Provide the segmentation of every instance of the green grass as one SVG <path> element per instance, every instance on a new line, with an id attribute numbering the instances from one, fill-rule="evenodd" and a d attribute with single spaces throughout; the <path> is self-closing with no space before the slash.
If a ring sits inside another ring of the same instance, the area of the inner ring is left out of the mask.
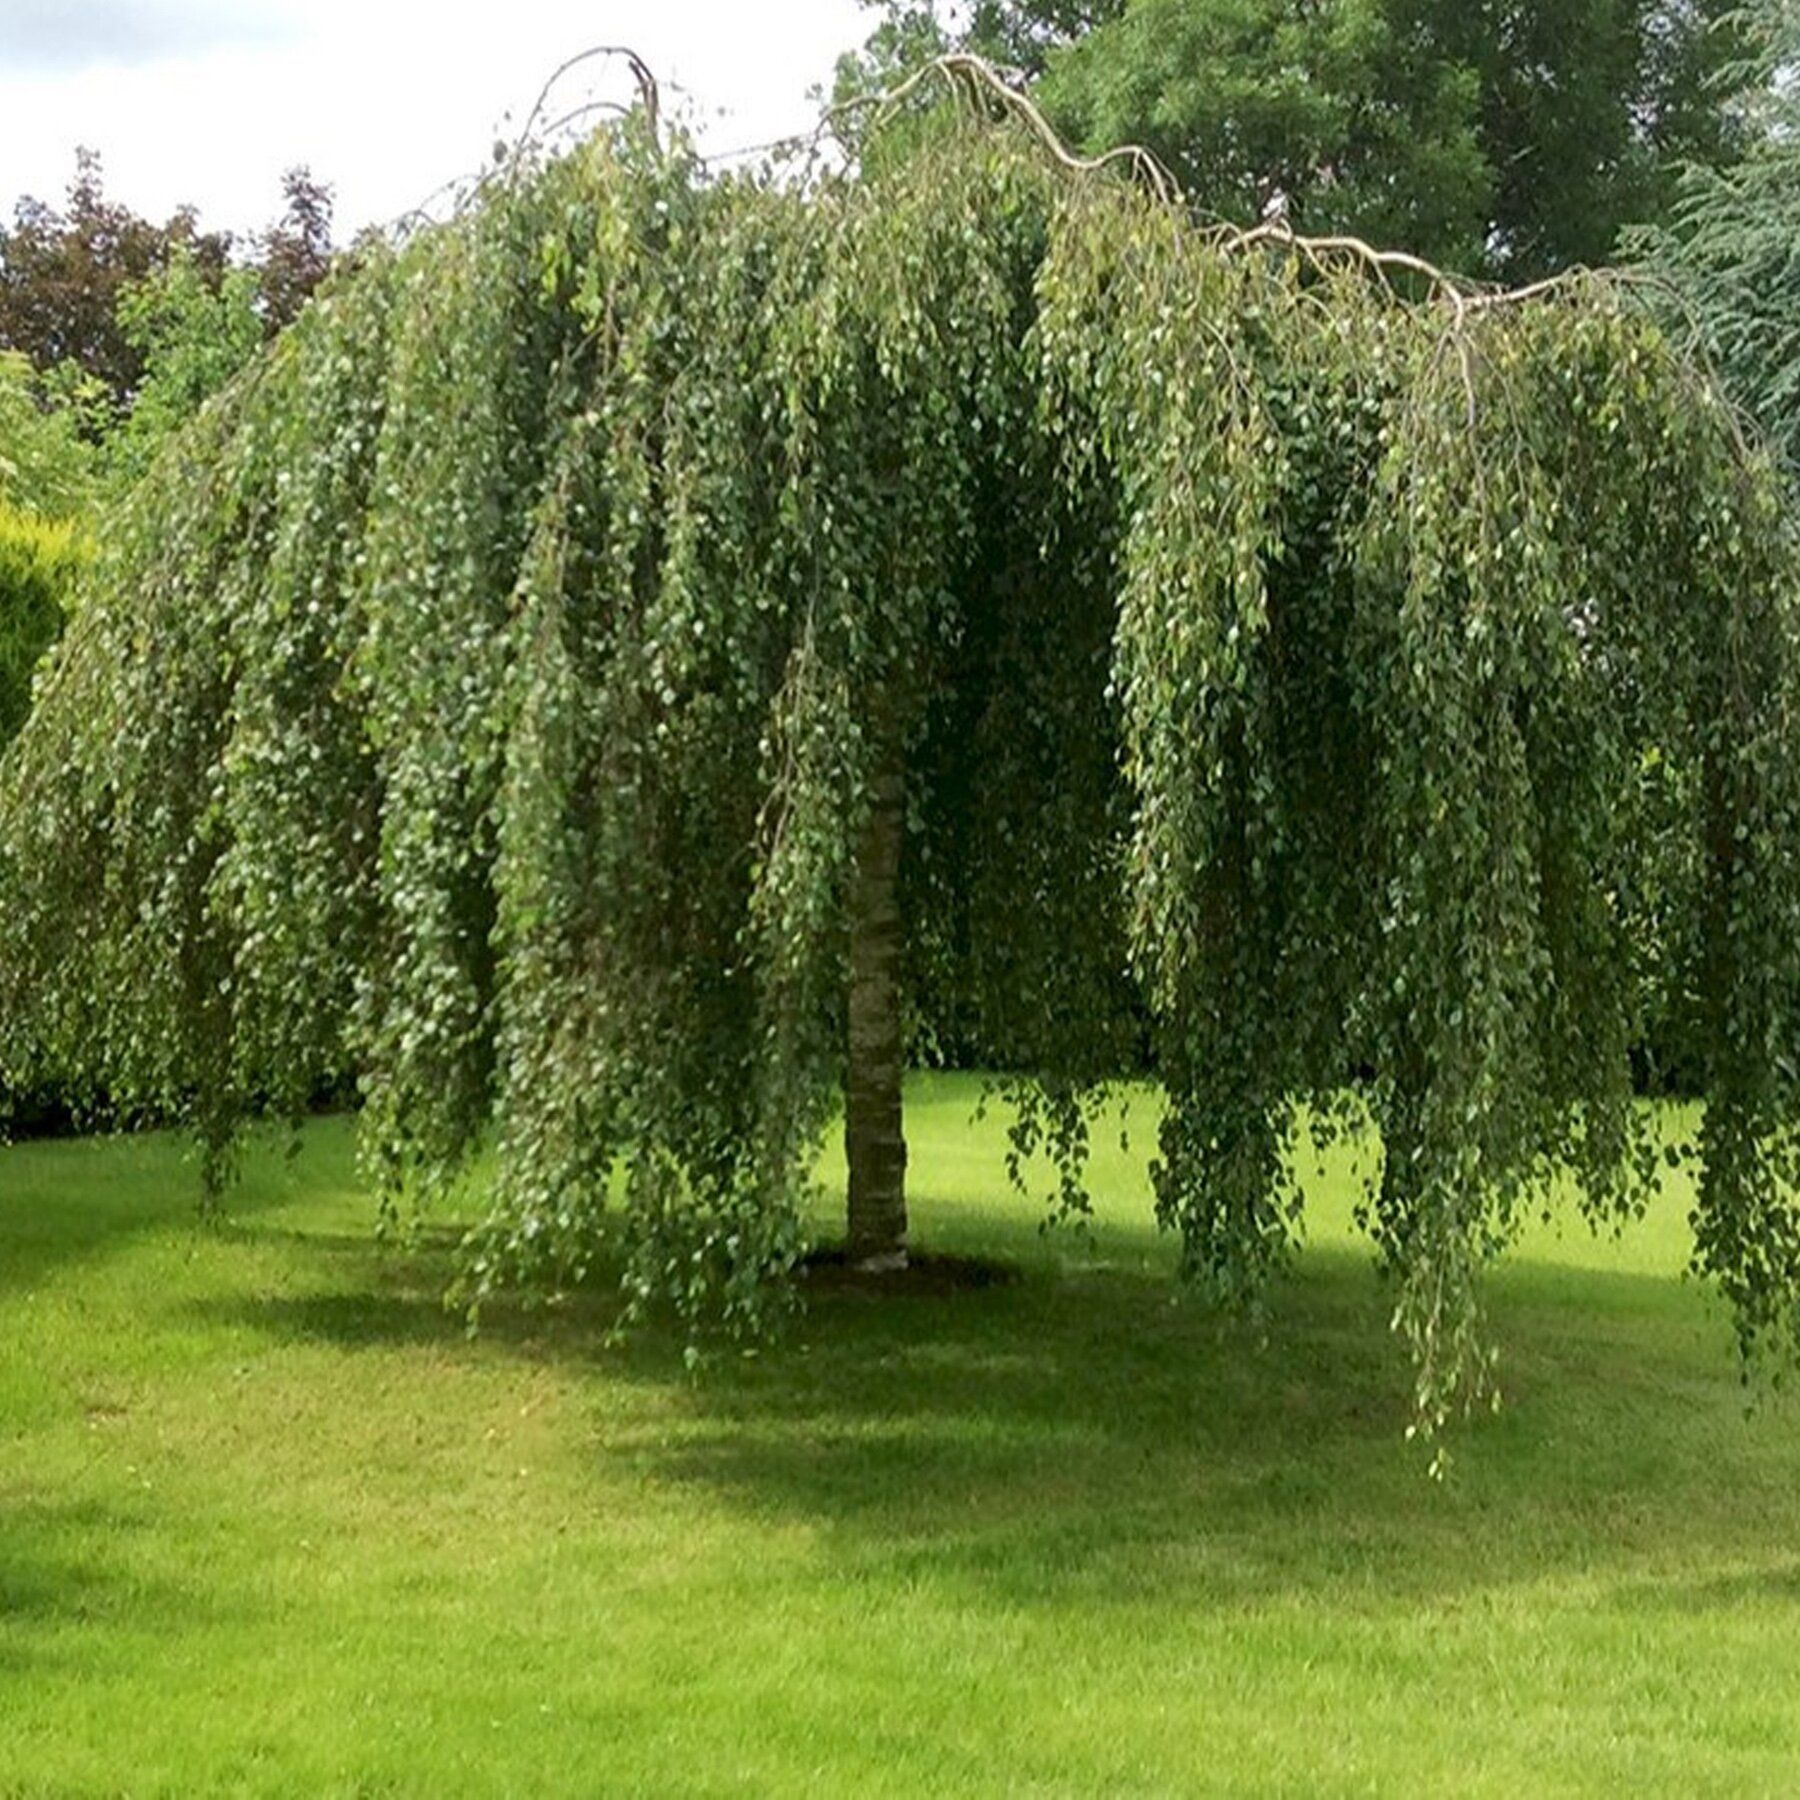
<path id="1" fill-rule="evenodd" d="M 1005 1188 L 996 1124 L 970 1126 L 971 1085 L 937 1078 L 910 1093 L 916 1235 L 926 1249 L 1010 1258 L 1019 1281 L 934 1297 L 821 1299 L 785 1346 L 687 1380 L 671 1341 L 603 1346 L 604 1304 L 499 1319 L 472 1344 L 438 1304 L 442 1254 L 378 1248 L 342 1120 L 310 1128 L 299 1160 L 258 1152 L 222 1229 L 194 1225 L 192 1172 L 163 1138 L 11 1147 L 0 1170 L 0 1792 L 1196 1792 L 1791 1792 L 1800 1786 L 1800 1433 L 1785 1407 L 1746 1414 L 1723 1317 L 1681 1270 L 1687 1240 L 1680 1192 L 1619 1243 L 1537 1233 L 1491 1282 L 1509 1406 L 1463 1433 L 1447 1485 L 1401 1439 L 1408 1374 L 1336 1169 L 1319 1182 L 1312 1238 L 1259 1346 L 1174 1298 L 1136 1158 L 1107 1147 L 1094 1238 L 1038 1234 L 1035 1212 Z"/>

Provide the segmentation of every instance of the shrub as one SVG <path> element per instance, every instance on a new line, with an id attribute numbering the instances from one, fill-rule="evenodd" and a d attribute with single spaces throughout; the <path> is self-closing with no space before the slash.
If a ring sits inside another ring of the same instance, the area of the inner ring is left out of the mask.
<path id="1" fill-rule="evenodd" d="M 29 706 L 33 673 L 41 656 L 60 635 L 74 579 L 88 554 L 88 541 L 70 521 L 53 522 L 31 517 L 0 503 L 0 745 L 10 741 L 22 723 Z"/>
<path id="2" fill-rule="evenodd" d="M 84 418 L 92 424 L 93 395 L 72 363 L 42 374 L 21 354 L 0 349 L 0 504 L 42 516 L 59 518 L 78 514 L 92 502 L 96 470 L 94 447 L 83 434 Z"/>

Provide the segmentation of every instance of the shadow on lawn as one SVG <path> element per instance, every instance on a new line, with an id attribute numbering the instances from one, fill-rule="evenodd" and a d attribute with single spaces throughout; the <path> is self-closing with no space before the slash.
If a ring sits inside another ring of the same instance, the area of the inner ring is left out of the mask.
<path id="1" fill-rule="evenodd" d="M 820 1532 L 842 1577 L 956 1584 L 1019 1603 L 1247 1605 L 1330 1594 L 1340 1612 L 1579 1572 L 1655 1596 L 1657 1568 L 1761 1567 L 1800 1536 L 1800 1454 L 1789 1417 L 1744 1418 L 1723 1332 L 1712 1330 L 1691 1290 L 1655 1277 L 1521 1265 L 1495 1280 L 1496 1329 L 1509 1359 L 1509 1408 L 1460 1430 L 1452 1480 L 1434 1485 L 1403 1435 L 1409 1369 L 1386 1328 L 1387 1298 L 1361 1256 L 1314 1249 L 1273 1303 L 1266 1342 L 1228 1328 L 1148 1271 L 1043 1261 L 1014 1283 L 886 1300 L 828 1290 L 812 1303 L 785 1343 L 751 1357 L 724 1357 L 693 1381 L 666 1333 L 605 1347 L 613 1303 L 596 1296 L 555 1312 L 499 1311 L 487 1319 L 477 1351 L 555 1364 L 610 1388 L 591 1446 L 596 1475 L 621 1467 L 719 1495 L 751 1516 L 788 1515 Z M 357 1346 L 443 1346 L 462 1335 L 428 1278 L 367 1268 L 354 1290 L 231 1303 L 229 1316 L 277 1336 Z M 1782 1604 L 1800 1608 L 1792 1580 L 1773 1589 Z"/>
<path id="2" fill-rule="evenodd" d="M 131 1555 L 132 1539 L 155 1528 L 149 1516 L 132 1508 L 87 1502 L 57 1503 L 0 1496 L 0 1674 L 27 1669 L 41 1673 L 53 1654 L 42 1641 L 45 1630 L 152 1618 L 166 1628 L 176 1621 L 189 1626 L 196 1616 L 197 1597 L 186 1584 L 148 1575 Z"/>
<path id="3" fill-rule="evenodd" d="M 217 1237 L 231 1236 L 241 1224 L 293 1199 L 301 1177 L 284 1170 L 280 1156 L 265 1156 L 251 1177 L 231 1189 L 219 1220 L 204 1218 L 198 1161 L 178 1132 L 147 1131 L 0 1145 L 0 1295 L 29 1288 L 64 1265 L 113 1254 L 147 1233 L 174 1228 Z M 267 1150 L 267 1142 L 254 1138 L 257 1149 Z"/>

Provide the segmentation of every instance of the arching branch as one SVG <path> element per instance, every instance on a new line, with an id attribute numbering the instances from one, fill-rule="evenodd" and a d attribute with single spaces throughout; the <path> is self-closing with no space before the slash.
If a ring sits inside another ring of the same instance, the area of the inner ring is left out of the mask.
<path id="1" fill-rule="evenodd" d="M 517 161 L 534 140 L 534 131 L 553 91 L 567 73 L 586 62 L 601 59 L 620 59 L 627 64 L 635 81 L 652 140 L 660 140 L 660 87 L 647 62 L 634 50 L 626 45 L 595 45 L 566 59 L 546 80 L 527 117 L 516 144 L 513 161 Z M 556 122 L 560 126 L 579 114 L 571 113 Z"/>

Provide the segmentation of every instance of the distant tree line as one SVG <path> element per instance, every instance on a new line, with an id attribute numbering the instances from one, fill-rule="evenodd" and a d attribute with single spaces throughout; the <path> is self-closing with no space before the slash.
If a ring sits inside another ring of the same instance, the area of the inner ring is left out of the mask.
<path id="1" fill-rule="evenodd" d="M 73 179 L 60 207 L 27 195 L 17 202 L 11 226 L 0 224 L 0 350 L 23 354 L 56 394 L 81 400 L 89 433 L 96 436 L 130 413 L 159 350 L 168 345 L 170 315 L 192 316 L 191 293 L 202 292 L 216 302 L 233 292 L 264 338 L 288 324 L 323 277 L 333 252 L 331 191 L 301 166 L 283 176 L 283 210 L 265 230 L 244 239 L 202 227 L 196 209 L 184 205 L 159 225 L 106 195 L 100 158 L 93 150 L 79 149 Z"/>
<path id="2" fill-rule="evenodd" d="M 184 205 L 158 225 L 106 194 L 98 154 L 81 148 L 67 194 L 59 206 L 28 196 L 18 199 L 10 225 L 0 223 L 0 744 L 11 738 L 26 710 L 33 667 L 62 626 L 74 576 L 87 559 L 85 522 L 101 498 L 136 479 L 164 437 L 187 420 L 270 338 L 295 319 L 333 258 L 331 191 L 300 166 L 283 176 L 283 208 L 267 229 L 244 238 L 203 228 L 196 209 Z"/>
<path id="3" fill-rule="evenodd" d="M 866 0 L 881 17 L 865 48 L 839 67 L 840 96 L 879 87 L 948 48 L 970 49 L 1017 71 L 1061 132 L 1090 151 L 1139 141 L 1170 166 L 1197 207 L 1243 223 L 1276 206 L 1309 233 L 1351 231 L 1465 271 L 1519 281 L 1612 258 L 1622 229 L 1667 217 L 1685 164 L 1730 165 L 1745 147 L 1741 115 L 1719 104 L 1717 77 L 1744 55 L 1739 0 L 1179 0 L 982 0 L 956 8 L 934 0 Z"/>

